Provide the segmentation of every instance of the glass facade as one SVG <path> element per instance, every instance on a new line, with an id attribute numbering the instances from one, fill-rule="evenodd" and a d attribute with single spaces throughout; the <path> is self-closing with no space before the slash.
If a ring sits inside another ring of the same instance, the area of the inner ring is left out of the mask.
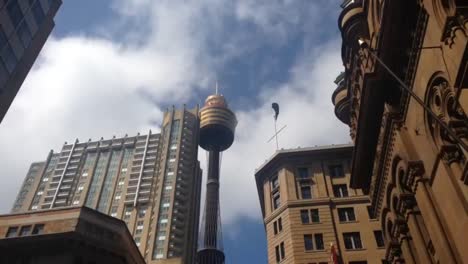
<path id="1" fill-rule="evenodd" d="M 104 151 L 99 154 L 99 157 L 95 172 L 94 173 L 88 193 L 88 194 L 85 205 L 88 207 L 93 208 L 94 206 L 96 195 L 98 193 L 101 186 L 101 182 L 106 172 L 106 167 L 108 159 L 109 159 L 110 153 L 109 151 Z"/>
<path id="2" fill-rule="evenodd" d="M 121 150 L 117 150 L 112 152 L 112 156 L 108 170 L 104 180 L 102 189 L 98 205 L 97 210 L 101 212 L 107 213 L 108 209 L 109 201 L 112 195 L 114 181 L 118 174 L 119 170 L 122 151 Z"/>

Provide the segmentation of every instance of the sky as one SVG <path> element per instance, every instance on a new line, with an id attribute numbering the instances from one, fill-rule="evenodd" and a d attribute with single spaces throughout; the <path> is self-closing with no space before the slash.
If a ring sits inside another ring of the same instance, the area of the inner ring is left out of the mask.
<path id="1" fill-rule="evenodd" d="M 279 148 L 294 148 L 320 145 L 350 143 L 349 129 L 335 118 L 331 97 L 335 87 L 334 80 L 343 68 L 341 60 L 341 39 L 337 24 L 340 0 L 125 0 L 65 0 L 55 19 L 56 26 L 0 126 L 0 160 L 2 187 L 0 194 L 0 214 L 9 212 L 31 162 L 44 160 L 51 149 L 59 151 L 65 141 L 107 138 L 159 130 L 164 109 L 173 105 L 180 108 L 184 103 L 190 108 L 202 103 L 209 94 L 213 93 L 216 81 L 239 120 L 233 147 L 223 153 L 221 171 L 221 208 L 224 242 L 227 263 L 267 263 L 265 234 L 254 176 L 255 170 L 274 154 L 276 147 L 274 142 L 266 143 L 274 132 L 272 102 L 280 104 L 278 127 L 287 126 L 279 136 Z M 200 149 L 198 158 L 206 168 L 206 154 Z"/>

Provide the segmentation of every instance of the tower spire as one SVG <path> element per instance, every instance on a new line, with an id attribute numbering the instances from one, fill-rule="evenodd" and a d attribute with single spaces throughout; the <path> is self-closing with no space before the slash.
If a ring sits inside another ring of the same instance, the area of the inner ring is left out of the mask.
<path id="1" fill-rule="evenodd" d="M 218 81 L 216 81 L 215 88 L 215 94 L 218 95 L 219 94 L 218 91 L 219 87 L 218 89 Z"/>

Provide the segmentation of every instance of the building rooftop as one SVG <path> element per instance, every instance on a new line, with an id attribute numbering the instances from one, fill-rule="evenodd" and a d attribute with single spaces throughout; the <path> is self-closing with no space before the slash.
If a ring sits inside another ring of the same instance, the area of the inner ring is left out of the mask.
<path id="1" fill-rule="evenodd" d="M 349 148 L 349 149 L 353 148 L 354 144 L 334 144 L 330 145 L 326 145 L 310 147 L 300 148 L 302 147 L 286 149 L 282 149 L 278 150 L 258 168 L 254 171 L 256 175 L 260 173 L 267 167 L 270 165 L 280 157 L 283 156 L 289 156 L 297 154 L 303 155 L 304 154 L 312 154 L 313 152 L 322 153 L 325 151 L 330 150 L 344 149 Z"/>

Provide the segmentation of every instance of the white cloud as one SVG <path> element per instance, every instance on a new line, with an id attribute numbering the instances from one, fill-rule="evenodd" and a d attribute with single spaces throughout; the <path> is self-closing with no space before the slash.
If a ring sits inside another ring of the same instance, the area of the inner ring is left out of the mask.
<path id="1" fill-rule="evenodd" d="M 284 45 L 295 34 L 309 34 L 303 38 L 305 45 L 290 71 L 284 71 L 286 82 L 272 87 L 261 83 L 255 98 L 258 104 L 248 110 L 236 112 L 239 121 L 235 144 L 223 154 L 221 186 L 222 218 L 225 226 L 231 226 L 243 217 L 259 219 L 260 212 L 253 171 L 274 153 L 274 143 L 267 144 L 266 140 L 273 134 L 272 102 L 279 102 L 281 109 L 279 125 L 287 124 L 287 128 L 280 134 L 280 145 L 284 148 L 347 142 L 347 130 L 334 116 L 330 97 L 333 90 L 333 80 L 341 68 L 338 39 L 313 48 L 314 35 L 309 33 L 313 27 L 318 28 L 321 19 L 332 11 L 330 1 L 217 1 L 211 0 L 181 1 L 115 0 L 113 6 L 120 16 L 107 25 L 97 25 L 104 36 L 70 35 L 64 38 L 50 38 L 3 121 L 0 125 L 0 161 L 2 185 L 0 212 L 9 210 L 31 162 L 45 159 L 49 149 L 59 150 L 64 141 L 95 139 L 147 131 L 153 124 L 161 121 L 163 107 L 170 104 L 181 105 L 189 101 L 198 101 L 194 94 L 208 93 L 196 87 L 210 87 L 218 70 L 223 68 L 233 58 L 238 58 L 255 48 L 267 45 Z M 202 152 L 200 158 L 204 166 L 205 157 Z"/>

